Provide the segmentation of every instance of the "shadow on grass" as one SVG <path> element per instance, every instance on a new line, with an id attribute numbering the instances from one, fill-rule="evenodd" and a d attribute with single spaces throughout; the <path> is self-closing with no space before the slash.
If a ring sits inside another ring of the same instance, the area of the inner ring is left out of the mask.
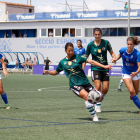
<path id="1" fill-rule="evenodd" d="M 18 109 L 20 108 L 12 107 L 10 108 L 13 109 Z M 0 109 L 6 109 L 6 107 L 0 107 Z"/>

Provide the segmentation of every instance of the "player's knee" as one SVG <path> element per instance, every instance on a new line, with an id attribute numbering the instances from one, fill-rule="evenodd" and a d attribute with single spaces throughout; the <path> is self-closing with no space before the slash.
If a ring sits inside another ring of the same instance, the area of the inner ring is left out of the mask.
<path id="1" fill-rule="evenodd" d="M 0 93 L 2 96 L 3 92 L 4 92 L 2 87 L 0 87 Z"/>
<path id="2" fill-rule="evenodd" d="M 104 87 L 106 88 L 103 88 L 103 93 L 107 93 L 109 88 L 108 87 Z"/>

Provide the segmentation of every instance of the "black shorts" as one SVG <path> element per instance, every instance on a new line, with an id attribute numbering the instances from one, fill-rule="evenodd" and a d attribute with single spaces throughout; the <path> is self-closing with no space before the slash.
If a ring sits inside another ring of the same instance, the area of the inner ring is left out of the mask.
<path id="1" fill-rule="evenodd" d="M 45 66 L 45 70 L 49 70 L 49 66 Z"/>
<path id="2" fill-rule="evenodd" d="M 80 92 L 83 88 L 84 89 L 88 92 L 92 91 L 94 88 L 89 82 L 87 85 L 81 85 L 83 86 L 77 85 L 79 86 L 73 86 L 71 89 L 78 97 Z"/>
<path id="3" fill-rule="evenodd" d="M 93 81 L 96 80 L 105 81 L 109 81 L 109 72 L 103 71 L 91 71 L 91 76 Z"/>

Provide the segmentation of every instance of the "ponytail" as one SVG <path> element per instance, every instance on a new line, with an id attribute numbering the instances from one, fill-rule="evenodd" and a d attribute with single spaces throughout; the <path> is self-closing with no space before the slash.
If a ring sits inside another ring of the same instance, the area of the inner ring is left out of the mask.
<path id="1" fill-rule="evenodd" d="M 135 36 L 136 37 L 131 37 L 127 38 L 127 41 L 131 41 L 134 42 L 132 43 L 136 45 L 140 44 L 140 42 L 139 38 Z"/>

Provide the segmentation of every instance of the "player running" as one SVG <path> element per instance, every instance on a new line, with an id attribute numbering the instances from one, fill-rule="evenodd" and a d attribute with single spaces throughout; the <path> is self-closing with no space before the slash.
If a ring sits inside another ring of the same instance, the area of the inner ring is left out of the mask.
<path id="1" fill-rule="evenodd" d="M 87 57 L 79 55 L 75 55 L 74 52 L 74 47 L 72 43 L 68 42 L 65 46 L 65 51 L 67 54 L 67 56 L 59 62 L 59 64 L 56 70 L 51 71 L 45 70 L 42 72 L 45 74 L 56 75 L 60 72 L 64 70 L 64 71 L 66 75 L 69 79 L 70 83 L 70 87 L 71 89 L 76 95 L 85 100 L 85 103 L 86 107 L 92 116 L 93 117 L 93 121 L 98 121 L 98 118 L 96 114 L 95 113 L 94 109 L 93 104 L 92 104 L 87 101 L 87 96 L 89 91 L 90 92 L 92 90 L 96 90 L 90 83 L 81 67 L 81 64 L 84 62 L 91 63 L 89 64 L 95 65 L 101 67 L 105 68 L 103 69 L 107 69 L 111 68 L 111 65 L 103 65 L 95 61 L 88 59 L 87 58 Z"/>
<path id="2" fill-rule="evenodd" d="M 126 86 L 128 89 L 130 93 L 130 99 L 132 99 L 135 105 L 140 109 L 140 102 L 138 96 L 137 96 L 139 88 L 139 84 L 140 74 L 139 76 L 140 68 L 140 52 L 134 48 L 136 44 L 137 45 L 140 44 L 140 42 L 138 38 L 136 37 L 130 37 L 128 38 L 127 39 L 127 47 L 121 48 L 119 52 L 120 52 L 116 59 L 112 60 L 115 61 L 119 60 L 122 57 L 123 62 L 122 77 Z"/>
<path id="3" fill-rule="evenodd" d="M 6 94 L 3 89 L 2 78 L 0 73 L 0 91 L 1 97 L 3 100 L 5 104 L 6 108 L 7 109 L 11 109 L 8 103 L 7 95 Z M 3 70 L 3 74 L 6 76 L 4 77 L 8 76 L 8 73 L 7 73 L 5 65 L 1 54 L 0 55 L 0 61 L 2 65 Z"/>
<path id="4" fill-rule="evenodd" d="M 91 53 L 92 57 L 92 60 L 99 62 L 99 63 L 104 65 L 108 65 L 107 58 L 107 51 L 109 51 L 110 55 L 115 59 L 116 57 L 112 49 L 111 45 L 108 40 L 101 39 L 102 33 L 101 29 L 99 28 L 94 28 L 94 34 L 95 40 L 89 43 L 87 47 L 86 54 L 87 58 Z M 92 66 L 91 71 L 91 75 L 92 79 L 94 82 L 95 87 L 98 91 L 102 92 L 104 96 L 107 94 L 109 87 L 109 70 L 102 67 L 94 66 L 96 65 L 90 65 Z M 101 112 L 101 102 L 100 102 L 96 104 L 95 107 L 96 112 Z M 101 82 L 102 84 L 102 90 L 101 87 Z"/>

